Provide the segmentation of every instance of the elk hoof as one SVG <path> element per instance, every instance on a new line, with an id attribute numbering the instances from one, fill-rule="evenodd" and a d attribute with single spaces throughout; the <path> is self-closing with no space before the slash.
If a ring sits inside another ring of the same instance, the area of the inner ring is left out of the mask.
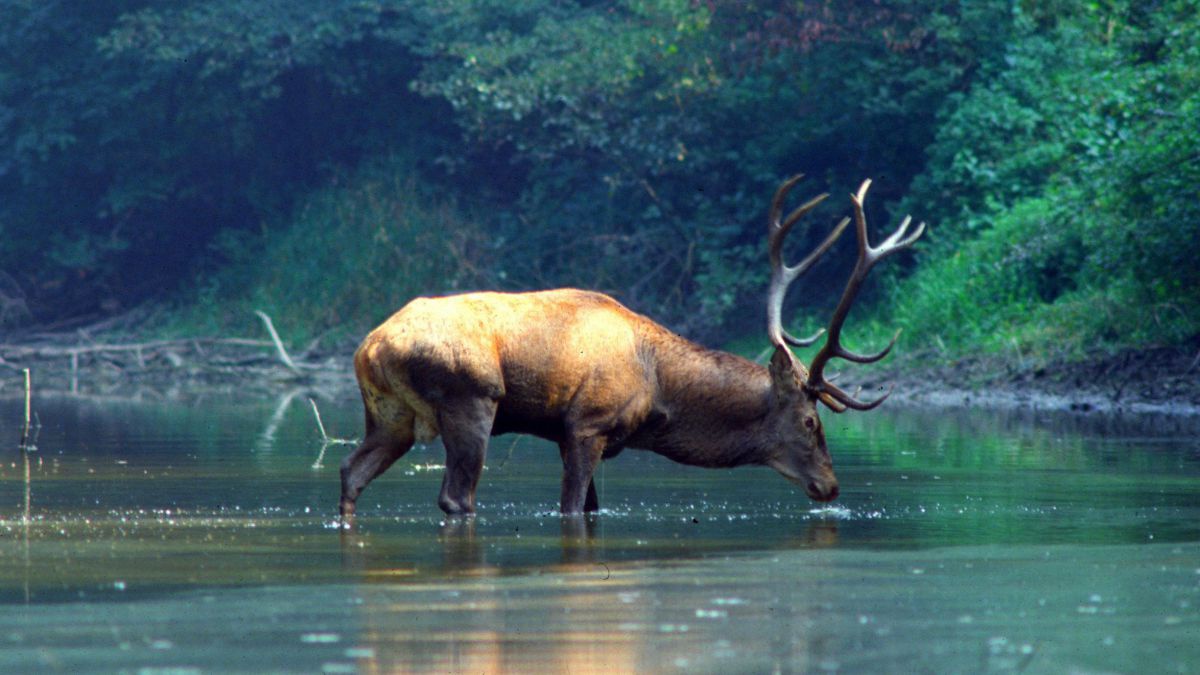
<path id="1" fill-rule="evenodd" d="M 439 508 L 446 514 L 452 516 L 457 516 L 470 515 L 474 513 L 473 507 L 467 502 L 454 499 L 444 495 L 439 497 L 438 502 Z"/>

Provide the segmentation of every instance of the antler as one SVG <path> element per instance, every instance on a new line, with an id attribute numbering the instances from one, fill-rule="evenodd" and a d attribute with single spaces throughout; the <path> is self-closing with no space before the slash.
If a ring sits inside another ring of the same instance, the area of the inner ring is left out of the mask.
<path id="1" fill-rule="evenodd" d="M 871 363 L 881 360 L 889 353 L 899 336 L 898 330 L 885 348 L 874 354 L 864 355 L 853 352 L 842 346 L 840 340 L 842 326 L 867 274 L 877 262 L 912 245 L 924 232 L 925 224 L 921 223 L 911 235 L 904 237 L 911 222 L 911 217 L 906 216 L 896 231 L 875 248 L 871 246 L 868 239 L 863 203 L 871 182 L 868 178 L 863 182 L 858 191 L 852 198 L 858 245 L 858 257 L 854 268 L 828 326 L 826 341 L 813 359 L 805 386 L 814 393 L 827 395 L 844 406 L 858 410 L 869 410 L 877 406 L 890 395 L 891 391 L 872 401 L 862 402 L 830 382 L 823 375 L 824 368 L 830 359 L 836 357 L 859 363 Z"/>
<path id="2" fill-rule="evenodd" d="M 767 301 L 768 335 L 772 344 L 787 351 L 787 344 L 804 347 L 811 345 L 824 333 L 824 328 L 808 338 L 795 338 L 782 328 L 782 307 L 788 286 L 811 266 L 821 255 L 827 251 L 841 234 L 849 222 L 849 218 L 843 219 L 818 247 L 794 267 L 786 265 L 783 260 L 783 241 L 786 235 L 798 221 L 829 196 L 828 193 L 820 194 L 798 207 L 781 220 L 783 203 L 790 190 L 803 178 L 803 174 L 797 174 L 780 185 L 771 203 L 769 214 L 769 227 L 768 249 L 771 277 Z"/>

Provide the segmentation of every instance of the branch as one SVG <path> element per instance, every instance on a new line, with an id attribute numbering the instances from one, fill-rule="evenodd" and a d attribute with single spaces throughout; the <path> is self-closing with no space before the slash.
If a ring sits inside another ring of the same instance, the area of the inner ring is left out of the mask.
<path id="1" fill-rule="evenodd" d="M 53 357 L 110 352 L 146 351 L 169 347 L 194 347 L 200 344 L 226 345 L 260 347 L 273 345 L 272 341 L 242 338 L 187 338 L 183 339 L 148 341 L 140 343 L 116 344 L 99 344 L 72 346 L 55 346 L 51 345 L 33 346 L 6 344 L 0 344 L 0 352 L 18 356 L 41 357 Z"/>
<path id="2" fill-rule="evenodd" d="M 31 376 L 30 369 L 23 369 L 24 381 L 24 419 L 20 444 L 20 448 L 23 454 L 27 452 L 29 448 L 28 444 L 31 425 Z"/>
<path id="3" fill-rule="evenodd" d="M 313 398 L 309 398 L 316 422 L 322 438 L 322 445 L 318 456 L 312 465 L 312 469 L 318 469 L 323 467 L 323 461 L 326 451 L 330 445 L 358 445 L 358 440 L 354 439 L 330 438 L 326 432 L 316 403 Z"/>
<path id="4" fill-rule="evenodd" d="M 288 354 L 269 316 L 260 310 L 254 310 L 256 315 L 262 320 L 276 348 L 279 357 L 282 363 L 293 373 L 299 375 L 301 371 Z"/>

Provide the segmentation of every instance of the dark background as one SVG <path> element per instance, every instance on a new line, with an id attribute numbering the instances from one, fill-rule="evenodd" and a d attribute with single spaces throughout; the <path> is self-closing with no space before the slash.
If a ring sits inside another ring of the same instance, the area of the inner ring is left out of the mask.
<path id="1" fill-rule="evenodd" d="M 918 249 L 880 268 L 852 322 L 868 337 L 904 326 L 907 340 L 953 354 L 982 349 L 1068 357 L 1091 349 L 1183 343 L 1200 332 L 1200 108 L 1200 11 L 1193 0 L 1058 2 L 628 0 L 624 2 L 231 0 L 189 2 L 1 0 L 0 23 L 0 332 L 72 330 L 130 316 L 125 325 L 144 333 L 219 334 L 252 324 L 251 308 L 267 310 L 287 337 L 346 345 L 414 295 L 478 288 L 527 289 L 573 284 L 601 290 L 699 340 L 721 344 L 762 333 L 766 207 L 778 181 L 795 172 L 808 174 L 795 200 L 826 190 L 834 195 L 792 235 L 795 260 L 849 210 L 848 194 L 867 176 L 875 181 L 867 206 L 877 240 L 907 212 L 931 225 Z M 799 331 L 824 321 L 844 282 L 854 247 L 848 237 L 790 293 L 789 313 Z"/>

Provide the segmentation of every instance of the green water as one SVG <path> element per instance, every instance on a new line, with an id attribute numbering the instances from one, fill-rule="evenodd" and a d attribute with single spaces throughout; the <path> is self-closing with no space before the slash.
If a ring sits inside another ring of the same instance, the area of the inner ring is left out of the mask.
<path id="1" fill-rule="evenodd" d="M 24 467 L 17 449 L 19 401 L 0 400 L 0 553 L 0 672 L 396 672 L 1097 672 L 1200 672 L 1200 444 L 1196 421 L 1016 415 L 982 411 L 922 412 L 895 406 L 869 413 L 825 417 L 843 495 L 833 508 L 819 508 L 769 469 L 694 470 L 633 450 L 605 463 L 597 481 L 603 512 L 592 520 L 564 520 L 555 515 L 560 470 L 556 448 L 530 438 L 493 438 L 475 519 L 447 520 L 436 507 L 442 460 L 440 445 L 415 449 L 363 493 L 357 532 L 342 532 L 333 520 L 339 489 L 336 465 L 348 448 L 332 445 L 315 469 L 321 446 L 306 396 L 277 400 L 218 395 L 173 402 L 34 397 L 42 426 L 31 466 L 30 521 L 26 524 Z M 358 403 L 349 395 L 319 402 L 326 427 L 334 437 L 360 434 Z"/>

